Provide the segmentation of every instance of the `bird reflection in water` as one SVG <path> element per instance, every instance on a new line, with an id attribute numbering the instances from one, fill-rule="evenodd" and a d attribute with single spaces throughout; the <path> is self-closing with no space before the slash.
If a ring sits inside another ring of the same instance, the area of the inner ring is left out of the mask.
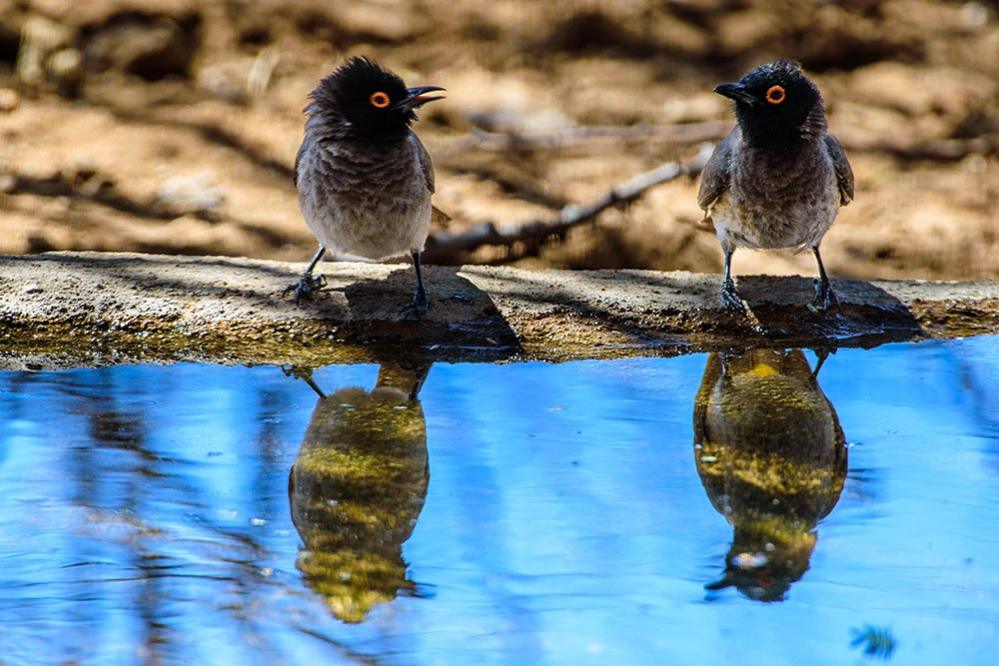
<path id="1" fill-rule="evenodd" d="M 804 576 L 817 540 L 815 525 L 831 511 L 841 496 L 847 469 L 847 452 L 844 436 L 835 409 L 816 382 L 825 355 L 820 355 L 814 372 L 801 350 L 762 350 L 710 355 L 696 399 L 694 412 L 695 460 L 702 483 L 713 506 L 735 528 L 722 579 L 705 586 L 712 591 L 734 586 L 751 599 L 770 602 L 782 600 L 792 584 Z"/>
<path id="2" fill-rule="evenodd" d="M 344 622 L 362 622 L 376 605 L 393 600 L 400 591 L 415 592 L 415 585 L 407 579 L 401 546 L 411 535 L 424 504 L 429 478 L 425 418 L 417 395 L 432 364 L 382 363 L 374 389 L 345 388 L 326 396 L 307 374 L 302 376 L 319 396 L 289 479 L 289 495 L 293 522 L 304 544 L 296 563 L 308 586 L 323 597 L 335 616 Z"/>

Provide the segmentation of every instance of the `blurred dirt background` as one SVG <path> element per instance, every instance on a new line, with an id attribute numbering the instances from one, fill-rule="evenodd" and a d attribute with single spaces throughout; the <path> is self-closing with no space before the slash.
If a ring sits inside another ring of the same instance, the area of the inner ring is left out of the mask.
<path id="1" fill-rule="evenodd" d="M 717 140 L 732 124 L 728 103 L 710 90 L 774 55 L 798 58 L 824 89 L 832 130 L 847 144 L 857 177 L 857 200 L 843 211 L 823 245 L 828 266 L 839 277 L 999 278 L 999 7 L 996 2 L 920 0 L 657 0 L 586 2 L 519 0 L 86 0 L 0 0 L 0 253 L 83 249 L 231 255 L 306 261 L 315 244 L 299 213 L 290 170 L 301 136 L 305 98 L 318 79 L 349 54 L 366 53 L 402 74 L 408 83 L 447 86 L 448 99 L 425 108 L 416 127 L 436 160 L 439 206 L 451 214 L 449 233 L 483 223 L 553 218 L 566 204 L 586 204 L 637 173 L 696 154 L 699 142 Z M 681 177 L 558 237 L 437 258 L 441 261 L 505 263 L 534 267 L 629 267 L 718 271 L 721 261 L 715 236 L 697 226 L 696 179 Z M 813 273 L 812 257 L 776 252 L 740 252 L 736 272 Z"/>

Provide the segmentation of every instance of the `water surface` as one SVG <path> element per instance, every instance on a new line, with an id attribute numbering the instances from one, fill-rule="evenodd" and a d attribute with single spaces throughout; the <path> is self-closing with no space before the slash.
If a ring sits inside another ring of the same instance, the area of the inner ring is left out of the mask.
<path id="1" fill-rule="evenodd" d="M 333 366 L 315 371 L 310 382 L 272 367 L 138 366 L 34 373 L 0 372 L 0 571 L 0 663 L 76 661 L 87 663 L 308 663 L 460 664 L 861 663 L 870 659 L 849 643 L 868 624 L 895 641 L 888 658 L 903 664 L 994 664 L 999 632 L 999 337 L 838 351 L 812 376 L 818 360 L 811 351 L 545 364 L 426 364 Z"/>

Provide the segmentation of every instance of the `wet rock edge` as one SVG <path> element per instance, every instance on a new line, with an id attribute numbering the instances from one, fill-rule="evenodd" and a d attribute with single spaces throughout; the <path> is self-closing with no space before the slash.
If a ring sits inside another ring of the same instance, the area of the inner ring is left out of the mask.
<path id="1" fill-rule="evenodd" d="M 304 265 L 237 258 L 98 253 L 48 253 L 0 258 L 0 367 L 38 369 L 145 362 L 162 363 L 189 361 L 231 364 L 270 364 L 312 367 L 334 363 L 353 363 L 416 355 L 439 361 L 485 361 L 602 359 L 635 356 L 665 356 L 731 348 L 872 346 L 892 341 L 999 333 L 999 286 L 998 282 L 835 281 L 843 306 L 825 316 L 808 310 L 813 285 L 808 277 L 743 277 L 739 284 L 760 324 L 721 309 L 717 299 L 718 276 L 675 272 L 632 271 L 532 271 L 478 266 L 427 268 L 432 308 L 422 322 L 401 322 L 396 315 L 411 294 L 409 267 L 399 264 L 324 263 L 320 268 L 330 283 L 314 302 L 300 307 L 282 297 L 283 288 L 294 281 Z"/>

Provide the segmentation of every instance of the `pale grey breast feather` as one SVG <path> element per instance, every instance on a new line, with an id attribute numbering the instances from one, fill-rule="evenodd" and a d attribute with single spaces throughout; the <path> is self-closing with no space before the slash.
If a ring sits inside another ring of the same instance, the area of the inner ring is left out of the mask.
<path id="1" fill-rule="evenodd" d="M 827 187 L 832 165 L 828 159 L 822 142 L 807 142 L 793 149 L 777 151 L 754 148 L 746 144 L 742 144 L 732 160 L 730 189 L 740 203 L 770 214 L 775 214 L 788 207 L 803 205 L 821 198 Z"/>
<path id="2" fill-rule="evenodd" d="M 730 177 L 724 209 L 717 214 L 715 223 L 740 245 L 754 248 L 807 247 L 820 240 L 834 220 L 838 201 L 833 164 L 822 141 L 810 142 L 791 149 L 779 151 L 759 149 L 741 143 L 731 159 Z"/>
<path id="3" fill-rule="evenodd" d="M 302 152 L 298 176 L 301 206 L 307 223 L 324 246 L 339 254 L 377 259 L 422 249 L 427 235 L 431 213 L 430 192 L 416 146 L 412 141 L 405 139 L 393 142 L 373 143 L 347 140 L 310 142 Z"/>
<path id="4" fill-rule="evenodd" d="M 378 207 L 393 203 L 392 199 L 412 197 L 418 193 L 417 185 L 424 188 L 425 176 L 411 141 L 376 143 L 347 140 L 317 142 L 308 164 L 318 195 L 345 207 Z"/>

